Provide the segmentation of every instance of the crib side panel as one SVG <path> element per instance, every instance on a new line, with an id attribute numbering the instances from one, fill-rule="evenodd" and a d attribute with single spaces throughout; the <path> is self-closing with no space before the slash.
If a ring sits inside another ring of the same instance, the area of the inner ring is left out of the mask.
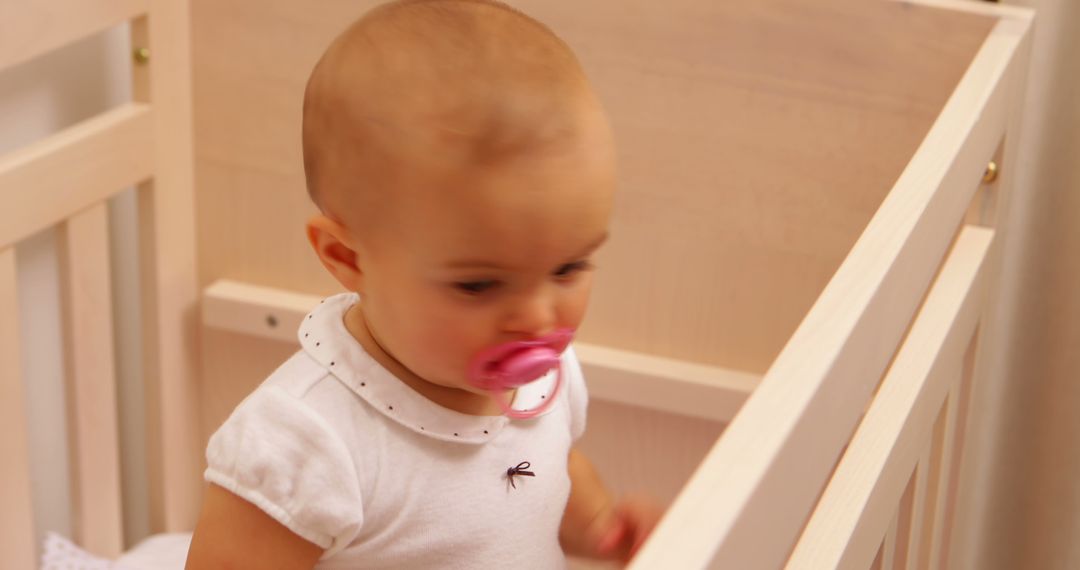
<path id="1" fill-rule="evenodd" d="M 123 539 L 121 517 L 118 427 L 112 317 L 107 201 L 126 187 L 149 177 L 154 167 L 150 152 L 153 144 L 149 107 L 126 103 L 0 157 L 0 242 L 13 260 L 15 244 L 37 232 L 51 228 L 58 229 L 58 259 L 61 295 L 61 346 L 53 351 L 65 367 L 68 447 L 72 468 L 70 476 L 75 539 L 95 553 L 113 556 L 121 551 Z M 22 377 L 16 354 L 3 358 L 12 368 L 4 378 L 12 387 L 35 379 Z M 4 308 L 5 326 L 17 326 L 17 310 Z M 4 349 L 17 352 L 20 344 L 15 337 L 3 340 Z M 22 408 L 26 403 L 22 396 L 5 398 L 6 405 Z M 30 466 L 20 460 L 9 469 L 26 476 Z M 10 410 L 10 421 L 22 421 L 24 410 Z M 25 431 L 11 430 L 10 437 L 26 437 Z M 32 496 L 28 493 L 12 500 L 23 501 Z M 33 524 L 25 523 L 28 533 L 33 531 Z"/>
<path id="2" fill-rule="evenodd" d="M 73 524 L 76 543 L 100 556 L 120 554 L 123 540 L 115 354 L 132 348 L 114 346 L 113 307 L 116 301 L 110 277 L 108 200 L 128 187 L 138 186 L 141 322 L 143 378 L 148 395 L 146 421 L 148 452 L 156 469 L 150 470 L 154 530 L 189 530 L 195 522 L 201 489 L 195 343 L 196 293 L 188 6 L 183 0 L 64 0 L 56 2 L 9 2 L 0 7 L 0 19 L 11 24 L 0 39 L 0 69 L 18 64 L 36 65 L 36 57 L 128 21 L 136 50 L 133 101 L 117 106 L 0 156 L 0 454 L 4 458 L 0 476 L 0 567 L 35 568 L 34 507 L 31 502 L 24 384 L 35 381 L 21 371 L 15 245 L 39 231 L 56 229 L 61 303 L 61 346 L 55 352 L 64 363 Z"/>
<path id="3" fill-rule="evenodd" d="M 944 508 L 952 497 L 946 493 L 954 460 L 955 428 L 963 384 L 965 364 L 984 305 L 987 277 L 984 261 L 993 236 L 993 230 L 969 227 L 962 232 L 901 349 L 836 469 L 789 560 L 787 568 L 804 570 L 822 568 L 863 569 L 869 567 L 883 541 L 897 540 L 894 558 L 912 567 L 926 568 L 935 544 L 939 545 L 944 533 Z M 886 530 L 894 518 L 899 524 L 895 537 Z"/>
<path id="4" fill-rule="evenodd" d="M 877 383 L 895 355 L 967 211 L 983 171 L 1002 139 L 1017 96 L 1012 87 L 1023 72 L 1031 14 L 1003 14 L 920 148 L 845 261 L 759 386 L 718 442 L 634 563 L 634 567 L 688 566 L 731 567 L 780 567 L 788 557 L 873 395 Z M 930 488 L 911 486 L 925 497 Z M 907 555 L 896 550 L 893 561 Z M 882 564 L 890 559 L 883 550 Z"/>
<path id="5" fill-rule="evenodd" d="M 33 507 L 30 501 L 31 496 L 25 403 L 21 364 L 21 343 L 19 331 L 16 264 L 14 247 L 0 247 L 0 460 L 2 464 L 0 470 L 0 525 L 0 559 L 5 567 L 20 568 L 32 568 L 35 564 L 35 548 L 33 532 Z"/>

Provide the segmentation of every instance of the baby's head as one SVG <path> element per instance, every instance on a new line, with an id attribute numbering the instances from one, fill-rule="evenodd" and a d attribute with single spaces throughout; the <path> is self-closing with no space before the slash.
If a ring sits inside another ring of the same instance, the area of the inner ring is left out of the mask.
<path id="1" fill-rule="evenodd" d="M 469 359 L 481 348 L 505 341 L 533 338 L 560 328 L 576 328 L 584 315 L 591 279 L 590 257 L 606 237 L 615 185 L 614 152 L 605 116 L 571 50 L 543 25 L 499 3 L 477 0 L 416 0 L 387 4 L 367 14 L 334 41 L 311 74 L 304 100 L 303 147 L 308 190 L 322 212 L 308 223 L 308 235 L 322 262 L 345 288 L 360 293 L 363 322 L 380 348 L 418 377 L 435 384 L 462 389 Z"/>

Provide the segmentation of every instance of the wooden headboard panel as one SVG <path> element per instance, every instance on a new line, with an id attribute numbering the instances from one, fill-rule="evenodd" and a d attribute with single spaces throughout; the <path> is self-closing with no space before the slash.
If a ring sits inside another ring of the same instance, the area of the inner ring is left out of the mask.
<path id="1" fill-rule="evenodd" d="M 66 0 L 43 3 L 28 1 L 5 2 L 0 10 L 0 69 L 33 64 L 37 57 L 127 21 L 137 51 L 131 101 L 0 156 L 0 455 L 5 463 L 0 476 L 0 553 L 5 568 L 36 568 L 24 401 L 22 372 L 15 246 L 36 232 L 51 228 L 58 230 L 63 350 L 65 365 L 75 540 L 96 554 L 115 555 L 123 548 L 120 468 L 117 431 L 115 353 L 128 348 L 113 346 L 112 304 L 129 300 L 113 298 L 110 276 L 107 200 L 127 187 L 137 186 L 143 354 L 152 519 L 154 530 L 191 528 L 198 508 L 201 443 L 198 433 L 195 324 L 196 300 L 188 4 L 173 0 Z"/>

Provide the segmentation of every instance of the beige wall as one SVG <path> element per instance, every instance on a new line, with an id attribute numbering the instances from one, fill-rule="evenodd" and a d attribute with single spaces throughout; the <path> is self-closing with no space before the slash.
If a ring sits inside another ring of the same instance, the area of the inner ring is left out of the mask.
<path id="1" fill-rule="evenodd" d="M 998 299 L 1006 333 L 993 341 L 996 359 L 973 419 L 984 435 L 976 444 L 971 483 L 978 507 L 967 520 L 966 531 L 975 557 L 972 568 L 1009 570 L 1021 568 L 1048 570 L 1080 568 L 1080 269 L 1080 4 L 1074 0 L 1013 0 L 1014 4 L 1032 6 L 1038 10 L 1025 110 L 1024 125 L 1004 263 L 1004 283 Z"/>

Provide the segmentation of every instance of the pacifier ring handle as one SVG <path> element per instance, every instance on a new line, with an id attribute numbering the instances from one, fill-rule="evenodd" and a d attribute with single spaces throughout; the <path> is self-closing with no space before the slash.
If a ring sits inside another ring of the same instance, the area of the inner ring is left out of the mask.
<path id="1" fill-rule="evenodd" d="M 540 415 L 547 411 L 553 404 L 558 394 L 563 383 L 563 367 L 560 362 L 556 367 L 556 380 L 553 388 L 550 394 L 545 394 L 545 401 L 538 407 L 528 410 L 515 410 L 511 405 L 510 399 L 506 397 L 504 393 L 494 393 L 493 396 L 496 402 L 500 407 L 505 415 L 513 419 L 531 419 Z"/>

